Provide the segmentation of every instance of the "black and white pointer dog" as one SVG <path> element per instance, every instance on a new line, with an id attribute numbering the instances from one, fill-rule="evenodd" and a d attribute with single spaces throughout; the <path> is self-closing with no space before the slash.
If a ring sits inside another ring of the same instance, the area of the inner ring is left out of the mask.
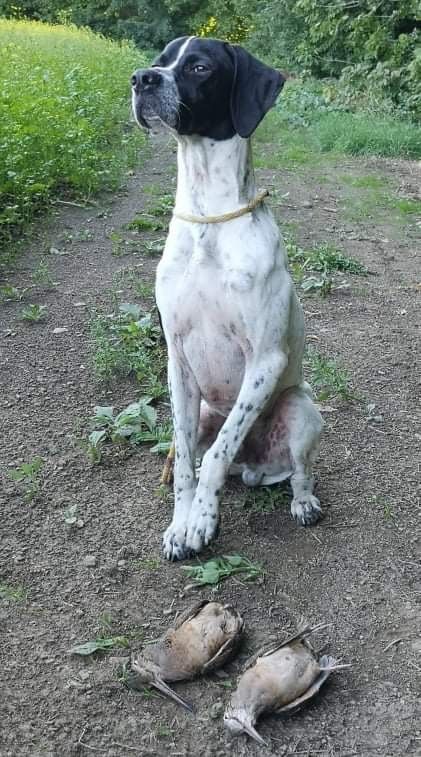
<path id="1" fill-rule="evenodd" d="M 318 500 L 313 494 L 312 465 L 317 452 L 323 421 L 312 400 L 310 387 L 303 381 L 302 364 L 304 340 L 303 314 L 287 268 L 286 253 L 274 218 L 256 191 L 249 138 L 275 101 L 285 81 L 280 73 L 258 61 L 241 47 L 216 40 L 185 36 L 169 43 L 150 68 L 138 70 L 132 75 L 132 103 L 136 121 L 146 129 L 153 118 L 162 121 L 178 141 L 178 177 L 175 208 L 162 258 L 157 268 L 156 297 L 168 348 L 168 368 L 175 437 L 174 495 L 175 507 L 172 521 L 162 538 L 167 559 L 181 559 L 209 544 L 217 529 L 219 501 L 227 474 L 240 473 L 246 485 L 271 484 L 290 477 L 293 493 L 291 515 L 302 525 L 314 524 L 322 514 Z M 201 458 L 200 474 L 197 479 L 196 458 Z"/>

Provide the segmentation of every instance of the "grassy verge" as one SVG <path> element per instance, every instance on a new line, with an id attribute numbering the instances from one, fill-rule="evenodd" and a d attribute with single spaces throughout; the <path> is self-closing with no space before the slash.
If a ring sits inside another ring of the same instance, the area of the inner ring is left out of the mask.
<path id="1" fill-rule="evenodd" d="M 391 157 L 416 158 L 421 157 L 421 131 L 417 125 L 386 114 L 378 115 L 371 112 L 351 112 L 336 109 L 323 94 L 322 83 L 288 82 L 279 98 L 276 108 L 268 115 L 256 134 L 259 143 L 258 164 L 271 168 L 317 164 L 321 156 L 325 153 Z M 264 143 L 272 142 L 271 149 L 265 154 Z"/>
<path id="2" fill-rule="evenodd" d="M 141 132 L 126 129 L 129 118 L 129 79 L 131 70 L 142 63 L 142 57 L 132 44 L 113 42 L 84 29 L 35 22 L 0 19 L 0 77 L 2 81 L 0 104 L 0 242 L 3 246 L 58 194 L 69 193 L 86 196 L 96 191 L 116 187 L 124 171 L 135 158 L 136 148 L 143 142 Z"/>

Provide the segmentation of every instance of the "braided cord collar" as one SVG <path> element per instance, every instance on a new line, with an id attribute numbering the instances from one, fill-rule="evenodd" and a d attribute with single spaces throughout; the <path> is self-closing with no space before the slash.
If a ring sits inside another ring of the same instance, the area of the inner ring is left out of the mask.
<path id="1" fill-rule="evenodd" d="M 218 216 L 198 216 L 181 213 L 175 210 L 173 212 L 173 217 L 192 223 L 205 224 L 221 223 L 235 219 L 253 211 L 269 194 L 269 190 L 265 190 L 260 193 L 244 207 Z"/>

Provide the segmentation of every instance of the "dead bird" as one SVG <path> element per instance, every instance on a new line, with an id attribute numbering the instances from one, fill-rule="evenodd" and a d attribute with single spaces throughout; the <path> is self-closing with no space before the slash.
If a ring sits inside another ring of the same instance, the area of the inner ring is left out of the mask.
<path id="1" fill-rule="evenodd" d="M 170 627 L 160 640 L 144 647 L 141 653 L 131 658 L 131 669 L 126 672 L 126 679 L 129 687 L 136 688 L 146 685 L 154 687 L 164 694 L 191 711 L 193 706 L 173 691 L 165 682 L 187 680 L 212 671 L 223 665 L 234 651 L 240 640 L 244 625 L 243 617 L 231 606 L 205 600 L 196 604 L 179 617 L 173 627 Z"/>
<path id="2" fill-rule="evenodd" d="M 312 627 L 307 626 L 282 642 L 278 642 L 259 652 L 248 662 L 246 670 L 240 678 L 236 691 L 234 692 L 224 715 L 224 724 L 235 734 L 245 733 L 262 745 L 268 745 L 253 727 L 262 713 L 280 713 L 293 709 L 315 695 L 333 670 L 348 666 L 339 664 L 335 657 L 323 656 L 319 659 L 306 638 L 312 633 L 325 627 L 326 624 Z"/>

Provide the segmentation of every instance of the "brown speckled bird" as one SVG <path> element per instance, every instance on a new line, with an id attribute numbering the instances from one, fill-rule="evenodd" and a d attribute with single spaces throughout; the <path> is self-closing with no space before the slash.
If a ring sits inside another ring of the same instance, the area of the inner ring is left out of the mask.
<path id="1" fill-rule="evenodd" d="M 236 691 L 234 692 L 224 715 L 224 724 L 235 734 L 245 733 L 262 745 L 267 745 L 263 739 L 253 727 L 262 713 L 281 713 L 296 707 L 316 694 L 333 670 L 342 667 L 334 657 L 322 656 L 319 660 L 305 637 L 326 626 L 322 625 L 312 628 L 306 627 L 284 641 L 276 643 L 258 653 L 249 661 L 247 669 L 240 678 Z"/>
<path id="2" fill-rule="evenodd" d="M 128 686 L 135 688 L 146 685 L 154 687 L 164 694 L 188 709 L 192 711 L 192 706 L 169 687 L 165 682 L 187 680 L 212 671 L 223 665 L 234 651 L 240 639 L 244 625 L 244 621 L 238 612 L 231 606 L 205 600 L 198 603 L 184 613 L 159 641 L 145 646 L 141 653 L 131 658 L 131 670 L 127 672 Z"/>

